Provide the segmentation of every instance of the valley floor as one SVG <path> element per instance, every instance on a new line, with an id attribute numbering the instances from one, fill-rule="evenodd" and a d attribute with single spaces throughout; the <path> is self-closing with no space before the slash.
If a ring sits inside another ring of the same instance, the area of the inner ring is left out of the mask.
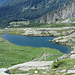
<path id="1" fill-rule="evenodd" d="M 67 45 L 69 47 L 71 47 L 72 51 L 68 54 L 63 55 L 63 53 L 62 53 L 58 51 L 55 52 L 55 49 L 53 53 L 52 50 L 51 49 L 47 49 L 47 52 L 45 53 L 49 53 L 52 52 L 51 54 L 54 53 L 52 54 L 56 54 L 57 52 L 58 56 L 56 59 L 53 59 L 53 63 L 50 68 L 49 64 L 48 67 L 49 69 L 48 70 L 38 69 L 38 67 L 37 67 L 34 69 L 28 70 L 30 71 L 25 71 L 25 72 L 22 70 L 20 70 L 21 67 L 20 66 L 16 69 L 14 68 L 10 70 L 13 74 L 13 72 L 16 73 L 27 73 L 29 75 L 74 75 L 75 73 L 75 59 L 74 61 L 75 57 L 75 27 L 63 27 L 61 28 L 14 28 L 4 29 L 3 32 L 8 31 L 9 34 L 25 35 L 28 36 L 54 36 L 59 37 L 54 39 L 51 41 L 58 44 Z M 38 57 L 35 59 L 42 57 L 40 56 L 43 52 L 43 50 L 45 48 L 39 48 L 41 49 L 37 48 L 39 49 L 33 48 L 26 48 L 28 47 L 23 48 L 12 44 L 6 41 L 3 41 L 3 39 L 1 43 L 0 41 L 0 46 L 2 47 L 0 47 L 2 54 L 0 54 L 2 56 L 0 57 L 2 61 L 1 61 L 3 64 L 2 66 L 1 64 L 1 68 L 4 64 L 5 67 L 5 64 L 6 63 L 8 64 L 6 66 L 6 68 L 9 63 L 7 63 L 9 61 L 6 61 L 8 56 L 8 55 L 5 56 L 5 55 L 3 55 L 3 54 L 3 50 L 5 52 L 4 54 L 6 54 L 7 54 L 8 49 L 9 51 L 9 55 L 13 53 L 13 54 L 16 52 L 16 54 L 15 55 L 14 58 L 16 57 L 19 56 L 21 58 L 23 58 L 23 60 L 19 59 L 19 60 L 16 58 L 16 59 L 15 58 L 12 64 L 10 63 L 9 67 L 10 66 L 11 68 L 11 65 L 16 65 L 15 64 L 15 60 L 16 60 L 16 64 L 18 64 L 18 62 L 19 61 L 23 61 L 21 62 L 19 62 L 20 63 L 24 62 L 25 56 L 26 55 L 30 55 L 31 56 L 28 56 L 32 58 L 29 58 L 30 59 L 26 61 L 30 61 L 34 58 L 32 57 Z M 36 50 L 36 54 L 39 50 L 42 50 L 41 52 L 39 52 L 38 56 L 34 55 L 36 56 L 33 56 L 33 51 L 32 54 L 29 53 L 30 51 L 30 50 L 34 50 L 32 49 Z M 28 50 L 29 52 L 28 52 L 26 53 L 25 53 L 24 57 L 23 55 L 25 51 L 26 50 Z M 4 44 L 5 46 L 7 47 L 3 48 Z M 10 59 L 12 63 L 13 58 L 12 59 L 12 61 L 11 58 Z M 29 68 L 33 67 L 34 66 L 30 66 Z M 55 56 L 51 58 L 53 58 L 56 56 L 52 55 Z M 3 57 L 3 56 L 4 56 L 6 57 L 4 58 Z M 28 57 L 27 56 L 26 60 L 28 58 Z M 15 48 L 17 50 L 15 51 Z M 14 53 L 12 51 L 13 49 Z M 12 58 L 13 56 L 13 55 L 11 56 Z M 8 48 L 9 45 L 9 50 Z M 50 52 L 48 51 L 51 50 Z M 24 70 L 24 65 L 23 68 Z M 60 55 L 58 54 L 60 53 Z M 17 53 L 18 54 L 18 56 L 17 54 L 16 56 Z M 41 60 L 40 62 L 42 62 Z M 2 62 L 5 62 L 5 63 L 4 63 Z"/>

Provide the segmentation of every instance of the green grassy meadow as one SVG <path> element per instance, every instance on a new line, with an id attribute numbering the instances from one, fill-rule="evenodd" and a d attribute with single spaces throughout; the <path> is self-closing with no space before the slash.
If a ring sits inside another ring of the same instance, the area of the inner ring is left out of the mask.
<path id="1" fill-rule="evenodd" d="M 41 55 L 45 55 L 48 54 L 50 55 L 45 58 L 47 59 L 43 59 L 41 60 L 48 61 L 54 60 L 63 55 L 63 53 L 55 49 L 45 48 L 43 47 L 39 48 L 29 47 L 19 46 L 11 43 L 5 40 L 4 40 L 0 42 L 0 68 L 6 67 L 7 68 L 12 66 L 18 64 L 30 61 L 35 60 L 37 60 L 43 56 Z"/>

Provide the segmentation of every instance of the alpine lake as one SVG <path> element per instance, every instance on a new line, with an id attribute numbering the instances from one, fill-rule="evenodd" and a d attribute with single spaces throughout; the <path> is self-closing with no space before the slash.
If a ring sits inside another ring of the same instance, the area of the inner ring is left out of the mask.
<path id="1" fill-rule="evenodd" d="M 49 41 L 50 40 L 54 39 L 55 38 L 57 37 L 32 37 L 19 35 L 15 35 L 4 33 L 3 35 L 2 33 L 2 38 L 3 38 L 7 40 L 11 43 L 22 46 L 27 46 L 39 48 L 40 47 L 44 47 L 49 48 L 56 49 L 64 53 L 69 53 L 71 50 L 69 47 L 61 45 L 56 44 Z"/>

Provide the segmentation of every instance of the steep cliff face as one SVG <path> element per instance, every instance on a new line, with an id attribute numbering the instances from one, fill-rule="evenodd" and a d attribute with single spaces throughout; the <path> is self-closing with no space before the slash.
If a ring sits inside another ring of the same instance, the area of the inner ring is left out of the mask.
<path id="1" fill-rule="evenodd" d="M 37 20 L 42 23 L 46 22 L 49 23 L 52 21 L 54 21 L 54 22 L 59 20 L 57 19 L 63 18 L 63 19 L 67 18 L 71 18 L 75 17 L 75 2 L 71 3 L 70 5 L 66 6 L 64 6 L 64 7 L 54 11 L 46 14 Z"/>

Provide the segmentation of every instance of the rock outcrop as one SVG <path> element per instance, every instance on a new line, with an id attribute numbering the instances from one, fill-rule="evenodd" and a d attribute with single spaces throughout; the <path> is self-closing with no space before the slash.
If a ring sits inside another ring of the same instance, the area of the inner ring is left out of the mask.
<path id="1" fill-rule="evenodd" d="M 53 61 L 32 61 L 28 62 L 16 65 L 7 69 L 11 70 L 9 69 L 14 69 L 18 68 L 19 70 L 28 71 L 31 69 L 37 69 L 35 68 L 40 69 L 46 70 L 49 69 L 52 65 Z"/>
<path id="2" fill-rule="evenodd" d="M 1 68 L 0 71 L 0 75 L 30 75 L 28 74 L 10 74 L 10 72 L 8 72 L 12 69 L 18 69 L 20 72 L 20 70 L 23 71 L 28 71 L 34 69 L 38 68 L 37 69 L 45 70 L 49 70 L 51 68 L 54 61 L 29 61 L 31 62 L 21 63 L 23 64 L 18 64 L 14 66 L 7 68 L 9 69 L 3 68 Z M 37 72 L 36 70 L 35 73 Z"/>
<path id="3" fill-rule="evenodd" d="M 61 28 L 25 28 L 23 29 L 25 33 L 21 34 L 23 35 L 30 36 L 54 36 L 65 35 L 63 36 L 68 35 L 74 32 L 75 30 L 74 31 L 75 27 L 63 27 Z"/>

